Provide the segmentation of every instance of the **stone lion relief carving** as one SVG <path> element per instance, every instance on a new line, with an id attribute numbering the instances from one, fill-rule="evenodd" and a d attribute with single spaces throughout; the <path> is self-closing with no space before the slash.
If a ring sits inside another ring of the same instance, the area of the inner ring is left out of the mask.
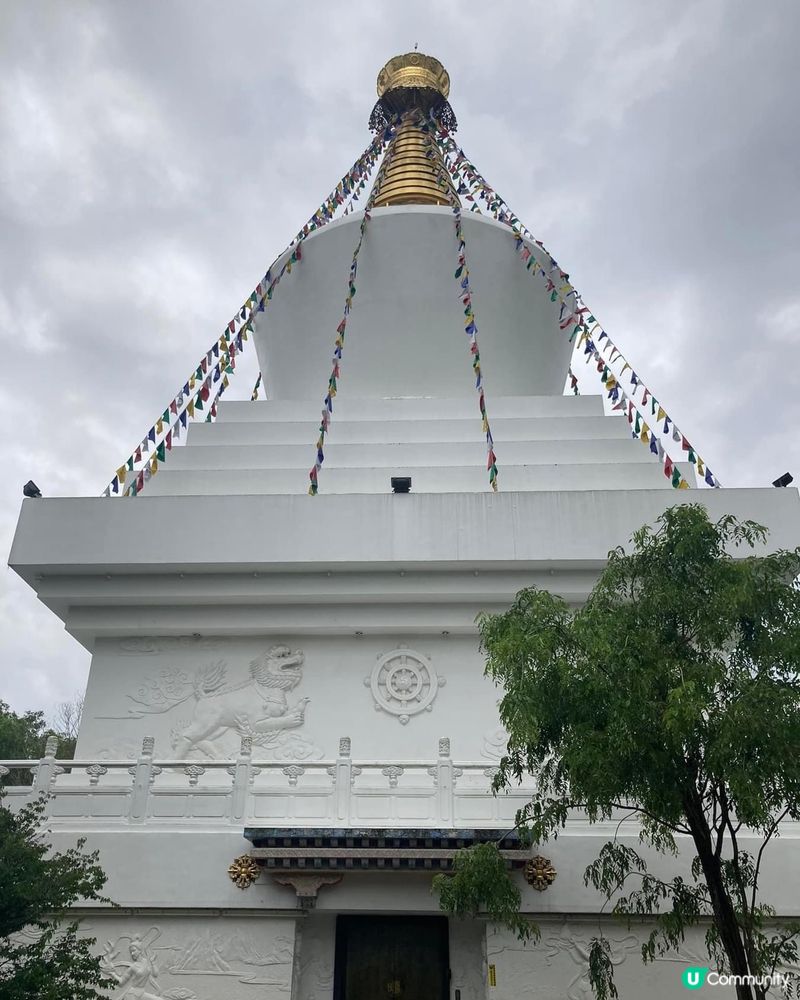
<path id="1" fill-rule="evenodd" d="M 277 759 L 303 759 L 322 755 L 306 737 L 288 732 L 303 727 L 309 698 L 304 697 L 291 702 L 288 696 L 303 680 L 304 653 L 279 644 L 252 660 L 245 678 L 239 681 L 229 681 L 227 664 L 223 661 L 200 667 L 193 672 L 175 667 L 167 668 L 147 678 L 135 694 L 126 696 L 131 703 L 125 715 L 100 717 L 138 719 L 150 715 L 170 713 L 180 708 L 190 710 L 171 729 L 171 746 L 177 757 L 199 756 L 213 758 L 226 755 L 221 742 L 229 743 L 229 752 L 239 745 L 242 737 L 252 738 L 253 747 Z"/>
<path id="2" fill-rule="evenodd" d="M 371 689 L 376 711 L 384 711 L 396 717 L 401 724 L 406 725 L 412 716 L 423 711 L 431 711 L 439 688 L 445 685 L 445 679 L 437 674 L 428 658 L 403 645 L 385 654 L 380 655 L 370 675 L 364 679 L 364 684 Z"/>

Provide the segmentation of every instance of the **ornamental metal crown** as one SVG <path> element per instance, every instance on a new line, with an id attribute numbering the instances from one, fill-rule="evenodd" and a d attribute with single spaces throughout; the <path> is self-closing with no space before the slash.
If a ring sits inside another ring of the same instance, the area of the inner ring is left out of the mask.
<path id="1" fill-rule="evenodd" d="M 388 91 L 400 88 L 418 88 L 434 90 L 444 98 L 448 98 L 450 87 L 450 76 L 437 58 L 415 51 L 393 57 L 388 61 L 380 71 L 377 78 L 377 93 L 379 98 L 383 97 Z"/>

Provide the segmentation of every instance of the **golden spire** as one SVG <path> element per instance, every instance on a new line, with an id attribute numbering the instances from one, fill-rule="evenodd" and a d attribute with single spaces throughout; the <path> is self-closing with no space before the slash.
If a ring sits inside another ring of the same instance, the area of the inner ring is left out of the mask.
<path id="1" fill-rule="evenodd" d="M 384 161 L 374 184 L 374 207 L 410 204 L 449 205 L 455 196 L 455 191 L 440 153 L 423 127 L 432 113 L 438 118 L 447 117 L 447 124 L 452 128 L 454 117 L 447 101 L 450 85 L 449 75 L 440 62 L 432 57 L 416 51 L 392 58 L 381 70 L 377 79 L 378 103 L 373 114 L 373 120 L 389 120 L 400 114 L 401 120 L 387 149 Z"/>

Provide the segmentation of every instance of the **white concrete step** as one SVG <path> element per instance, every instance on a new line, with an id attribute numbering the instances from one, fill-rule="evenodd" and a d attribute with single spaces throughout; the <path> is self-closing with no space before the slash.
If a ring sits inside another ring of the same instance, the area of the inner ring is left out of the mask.
<path id="1" fill-rule="evenodd" d="M 477 411 L 464 418 L 371 420 L 343 419 L 337 411 L 331 424 L 330 438 L 340 444 L 366 443 L 468 442 L 483 440 L 481 424 Z M 630 437 L 628 422 L 620 415 L 592 415 L 521 417 L 498 417 L 491 420 L 493 436 L 497 442 L 524 441 L 588 440 L 625 439 Z M 299 420 L 198 422 L 189 426 L 187 442 L 191 445 L 234 445 L 313 444 L 318 435 L 319 415 L 309 419 Z"/>
<path id="2" fill-rule="evenodd" d="M 341 393 L 333 400 L 334 419 L 366 421 L 405 419 L 464 419 L 475 418 L 478 411 L 477 393 L 459 398 L 408 397 L 387 399 L 355 398 L 347 396 L 343 380 Z M 503 417 L 600 416 L 603 412 L 603 402 L 601 396 L 493 396 L 488 381 L 484 392 L 490 421 Z M 219 404 L 217 422 L 241 422 L 283 420 L 295 421 L 318 420 L 326 386 L 321 384 L 318 395 L 301 400 L 228 401 Z"/>
<path id="3" fill-rule="evenodd" d="M 648 463 L 532 465 L 500 467 L 500 483 L 502 491 L 609 490 L 671 488 L 661 466 L 655 459 Z M 313 454 L 305 469 L 241 470 L 201 471 L 170 469 L 169 459 L 147 484 L 144 493 L 149 496 L 284 494 L 306 493 L 309 484 L 308 473 L 313 461 Z M 480 493 L 490 489 L 485 464 L 450 468 L 411 466 L 388 469 L 354 469 L 338 468 L 326 462 L 320 475 L 320 491 L 328 493 L 391 493 L 390 475 L 411 476 L 414 493 Z"/>
<path id="4" fill-rule="evenodd" d="M 326 463 L 331 467 L 357 469 L 394 469 L 405 466 L 452 468 L 462 466 L 480 466 L 486 462 L 486 445 L 484 441 L 460 442 L 387 443 L 343 444 L 332 433 L 325 442 Z M 499 462 L 505 467 L 526 465 L 617 464 L 648 464 L 654 458 L 646 447 L 628 437 L 616 440 L 494 441 Z M 315 436 L 300 444 L 192 446 L 173 448 L 167 464 L 171 470 L 189 470 L 308 469 L 316 456 Z"/>

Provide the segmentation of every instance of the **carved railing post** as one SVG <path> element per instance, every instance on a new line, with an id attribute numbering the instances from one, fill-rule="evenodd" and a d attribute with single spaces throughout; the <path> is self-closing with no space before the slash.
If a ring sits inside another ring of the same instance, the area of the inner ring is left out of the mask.
<path id="1" fill-rule="evenodd" d="M 147 814 L 147 807 L 150 787 L 155 777 L 161 772 L 161 768 L 153 766 L 154 742 L 154 737 L 147 736 L 143 738 L 141 751 L 136 764 L 128 769 L 134 780 L 130 800 L 129 818 L 131 822 L 140 823 L 144 822 Z"/>
<path id="2" fill-rule="evenodd" d="M 233 781 L 231 797 L 231 821 L 241 821 L 246 813 L 248 793 L 251 779 L 252 759 L 252 737 L 244 735 L 241 739 L 240 751 L 235 764 L 227 770 L 233 775 Z"/>
<path id="3" fill-rule="evenodd" d="M 437 785 L 439 821 L 443 824 L 451 824 L 454 813 L 454 771 L 452 763 L 450 739 L 446 737 L 438 740 L 438 751 L 435 780 Z"/>
<path id="4" fill-rule="evenodd" d="M 339 741 L 339 751 L 336 764 L 327 770 L 333 777 L 336 808 L 336 819 L 345 822 L 349 822 L 350 816 L 352 782 L 362 769 L 353 767 L 351 755 L 351 738 L 342 736 Z"/>
<path id="5" fill-rule="evenodd" d="M 63 770 L 55 761 L 59 742 L 56 736 L 51 735 L 47 737 L 45 745 L 44 755 L 35 771 L 33 782 L 33 794 L 49 793 L 57 775 Z"/>

